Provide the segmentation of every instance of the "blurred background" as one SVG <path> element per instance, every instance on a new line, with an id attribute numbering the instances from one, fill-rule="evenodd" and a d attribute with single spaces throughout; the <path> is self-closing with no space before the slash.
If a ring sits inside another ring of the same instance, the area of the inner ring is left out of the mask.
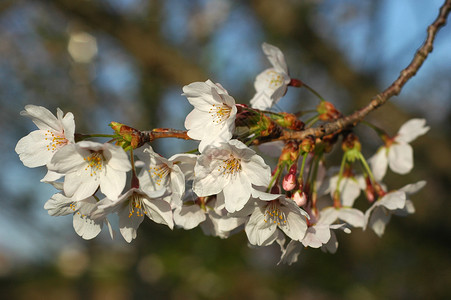
<path id="1" fill-rule="evenodd" d="M 110 133 L 108 122 L 118 121 L 140 129 L 167 127 L 182 129 L 185 116 L 192 108 L 181 94 L 183 85 L 208 79 L 221 83 L 239 103 L 248 103 L 254 93 L 253 82 L 255 76 L 269 65 L 261 50 L 261 42 L 273 43 L 284 52 L 292 77 L 305 81 L 346 114 L 364 105 L 374 95 L 388 86 L 408 63 L 426 36 L 426 28 L 436 18 L 442 0 L 303 0 L 255 0 L 251 1 L 203 0 L 81 0 L 0 0 L 0 111 L 2 167 L 0 190 L 0 299 L 394 299 L 451 299 L 451 221 L 450 215 L 451 171 L 451 101 L 451 25 L 439 31 L 433 52 L 419 72 L 405 87 L 400 95 L 366 118 L 394 134 L 407 119 L 414 117 L 426 118 L 431 131 L 414 142 L 415 168 L 407 177 L 389 173 L 384 181 L 393 189 L 425 178 L 427 186 L 413 198 L 417 213 L 405 218 L 393 217 L 382 239 L 370 231 L 354 230 L 351 235 L 337 234 L 340 245 L 335 255 L 311 249 L 302 251 L 299 262 L 291 266 L 277 265 L 280 254 L 278 247 L 248 248 L 244 232 L 225 240 L 204 236 L 200 230 L 171 230 L 148 221 L 141 225 L 136 240 L 129 245 L 119 236 L 112 242 L 105 229 L 94 241 L 84 241 L 72 230 L 72 216 L 50 217 L 42 206 L 56 191 L 39 181 L 45 174 L 45 168 L 29 169 L 23 166 L 14 150 L 17 141 L 35 128 L 33 122 L 18 115 L 26 104 L 43 105 L 55 113 L 57 107 L 75 115 L 77 133 Z M 290 89 L 276 109 L 293 112 L 314 107 L 317 101 L 304 89 Z M 164 139 L 152 145 L 165 156 L 195 148 L 196 143 Z M 375 134 L 367 129 L 360 129 L 365 154 L 371 155 L 380 144 Z"/>

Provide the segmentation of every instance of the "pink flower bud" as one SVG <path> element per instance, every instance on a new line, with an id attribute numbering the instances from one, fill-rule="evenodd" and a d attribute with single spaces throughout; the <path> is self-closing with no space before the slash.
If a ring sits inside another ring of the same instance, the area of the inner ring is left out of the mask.
<path id="1" fill-rule="evenodd" d="M 365 192 L 367 198 L 370 203 L 374 202 L 375 198 L 375 191 L 373 187 L 372 183 L 369 177 L 367 176 L 365 176 L 366 185 Z"/>
<path id="2" fill-rule="evenodd" d="M 292 201 L 293 199 L 299 207 L 304 206 L 307 202 L 307 198 L 305 193 L 300 191 L 301 190 L 297 190 L 293 195 L 292 197 Z"/>
<path id="3" fill-rule="evenodd" d="M 285 176 L 283 179 L 282 186 L 285 191 L 289 191 L 293 190 L 296 186 L 296 176 L 293 174 L 290 173 L 286 175 Z"/>

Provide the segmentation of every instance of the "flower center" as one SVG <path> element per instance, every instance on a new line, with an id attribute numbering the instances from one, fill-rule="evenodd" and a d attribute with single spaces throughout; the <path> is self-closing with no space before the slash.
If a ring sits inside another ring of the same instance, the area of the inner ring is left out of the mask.
<path id="1" fill-rule="evenodd" d="M 54 152 L 59 148 L 68 144 L 69 141 L 65 138 L 64 133 L 53 132 L 49 130 L 45 133 L 45 140 L 48 141 L 47 148 L 48 151 L 50 151 Z"/>
<path id="2" fill-rule="evenodd" d="M 223 160 L 223 163 L 219 166 L 218 171 L 224 175 L 226 176 L 230 175 L 234 175 L 238 174 L 241 170 L 242 168 L 240 159 L 236 158 L 231 154 L 230 154 L 229 158 L 225 160 Z"/>
<path id="3" fill-rule="evenodd" d="M 160 164 L 162 165 L 153 166 L 148 170 L 151 176 L 152 180 L 152 182 L 160 186 L 163 180 L 167 177 L 171 170 L 170 169 L 166 164 Z"/>
<path id="4" fill-rule="evenodd" d="M 268 83 L 268 87 L 274 90 L 275 90 L 281 86 L 283 85 L 283 78 L 280 73 L 277 72 L 273 70 L 269 70 L 266 74 L 268 75 L 267 79 Z"/>
<path id="5" fill-rule="evenodd" d="M 280 209 L 280 205 L 278 201 L 276 200 L 272 200 L 274 201 L 270 201 L 266 208 L 264 216 L 264 220 L 266 224 L 268 222 L 275 224 L 279 226 L 286 225 L 287 222 L 285 213 Z"/>
<path id="6" fill-rule="evenodd" d="M 214 123 L 218 124 L 229 118 L 232 108 L 227 105 L 223 103 L 219 104 L 213 104 L 209 111 L 210 114 Z"/>
<path id="7" fill-rule="evenodd" d="M 139 194 L 135 193 L 134 193 L 130 196 L 129 203 L 129 218 L 136 214 L 137 217 L 141 217 L 148 213 L 147 212 L 144 207 L 142 202 L 142 198 Z"/>
<path id="8" fill-rule="evenodd" d="M 93 152 L 88 156 L 84 158 L 84 159 L 87 164 L 87 166 L 85 167 L 85 171 L 86 170 L 90 169 L 91 175 L 91 176 L 95 175 L 102 170 L 104 158 L 101 152 Z"/>

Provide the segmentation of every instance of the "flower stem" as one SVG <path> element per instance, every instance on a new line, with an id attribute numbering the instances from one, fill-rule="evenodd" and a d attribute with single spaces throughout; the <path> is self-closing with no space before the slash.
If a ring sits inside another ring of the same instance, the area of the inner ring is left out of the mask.
<path id="1" fill-rule="evenodd" d="M 319 99 L 322 101 L 325 101 L 325 99 L 314 89 L 308 85 L 304 83 L 303 83 L 302 87 L 304 87 L 312 93 Z"/>

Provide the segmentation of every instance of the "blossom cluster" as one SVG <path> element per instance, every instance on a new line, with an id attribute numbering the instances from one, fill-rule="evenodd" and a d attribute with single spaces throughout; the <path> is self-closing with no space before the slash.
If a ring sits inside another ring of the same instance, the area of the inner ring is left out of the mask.
<path id="1" fill-rule="evenodd" d="M 117 214 L 119 231 L 125 241 L 130 242 L 137 237 L 138 228 L 146 216 L 156 223 L 188 230 L 200 226 L 205 234 L 225 238 L 244 230 L 251 246 L 266 246 L 276 243 L 281 247 L 281 262 L 290 264 L 296 262 L 301 249 L 308 247 L 334 253 L 338 246 L 336 230 L 348 233 L 355 228 L 372 229 L 378 236 L 382 235 L 392 215 L 406 215 L 414 212 L 414 207 L 409 197 L 424 186 L 425 182 L 421 181 L 394 189 L 388 189 L 382 181 L 388 168 L 397 174 L 407 174 L 413 167 L 413 150 L 409 143 L 429 130 L 423 119 L 413 119 L 404 124 L 396 135 L 391 136 L 373 125 L 384 144 L 367 161 L 362 154 L 360 141 L 351 127 L 321 138 L 309 136 L 301 140 L 280 138 L 281 132 L 305 130 L 320 122 L 331 122 L 343 116 L 331 103 L 321 98 L 312 118 L 304 123 L 294 114 L 272 111 L 275 105 L 285 94 L 289 87 L 309 87 L 301 81 L 290 77 L 284 55 L 277 47 L 264 43 L 262 48 L 272 66 L 257 76 L 255 82 L 255 95 L 250 101 L 250 106 L 236 103 L 223 86 L 210 80 L 192 83 L 183 87 L 183 94 L 194 108 L 185 119 L 186 137 L 200 142 L 196 153 L 180 153 L 166 159 L 151 148 L 152 134 L 160 131 L 171 137 L 171 130 L 140 131 L 117 122 L 110 122 L 114 133 L 109 141 L 103 143 L 87 140 L 97 136 L 76 134 L 73 113 L 64 114 L 58 107 L 56 116 L 42 106 L 27 105 L 21 115 L 31 118 L 38 128 L 18 141 L 15 149 L 24 165 L 31 168 L 45 165 L 48 171 L 41 181 L 53 185 L 58 191 L 43 206 L 51 216 L 72 215 L 75 232 L 85 239 L 93 239 L 106 226 L 113 239 L 115 230 L 109 221 L 110 214 Z M 331 167 L 326 155 L 340 143 L 343 155 L 340 167 Z M 271 168 L 259 153 L 279 157 Z M 357 200 L 367 202 L 365 211 L 354 207 Z"/>

